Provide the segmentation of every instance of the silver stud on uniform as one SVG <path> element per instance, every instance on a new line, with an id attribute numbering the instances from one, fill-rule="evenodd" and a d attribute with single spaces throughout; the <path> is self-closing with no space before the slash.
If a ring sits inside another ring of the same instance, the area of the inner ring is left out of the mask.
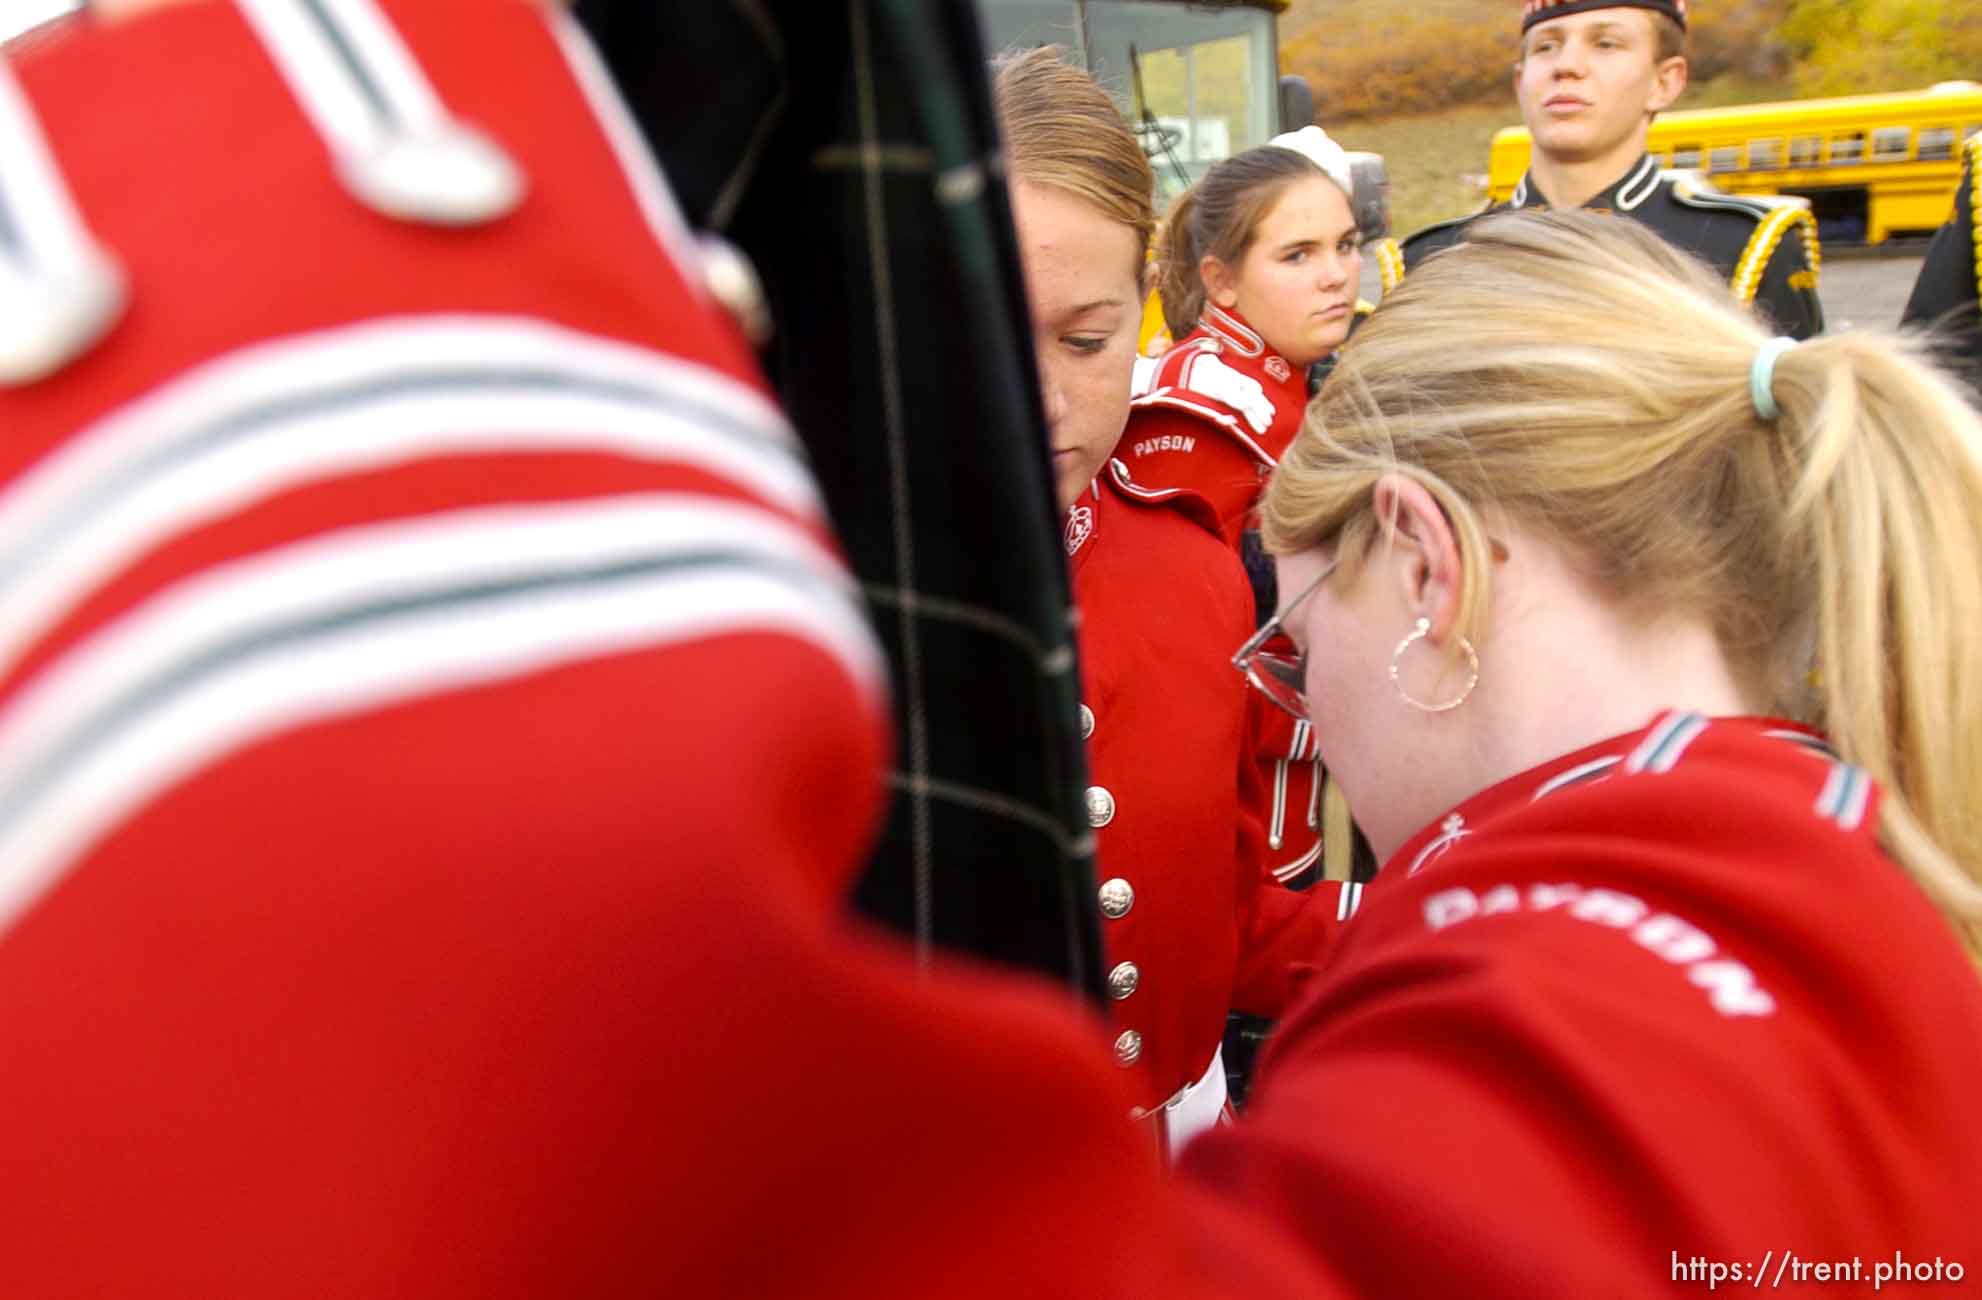
<path id="1" fill-rule="evenodd" d="M 1141 1033 L 1134 1030 L 1125 1030 L 1116 1039 L 1114 1045 L 1115 1058 L 1118 1064 L 1124 1067 L 1132 1066 L 1138 1061 L 1142 1053 L 1143 1041 Z"/>
<path id="2" fill-rule="evenodd" d="M 1125 879 L 1117 877 L 1104 882 L 1098 889 L 1099 904 L 1102 914 L 1109 919 L 1119 919 L 1127 914 L 1134 905 L 1135 896 L 1133 888 Z"/>
<path id="3" fill-rule="evenodd" d="M 705 286 L 715 300 L 729 315 L 753 346 L 764 347 L 773 338 L 774 328 L 767 296 L 754 265 L 742 251 L 719 236 L 703 233 L 697 235 Z"/>
<path id="4" fill-rule="evenodd" d="M 371 150 L 349 152 L 338 160 L 339 177 L 354 196 L 381 214 L 412 222 L 442 226 L 472 226 L 486 223 L 508 214 L 519 205 L 527 188 L 524 175 L 499 145 L 481 131 L 460 122 L 442 121 L 422 131 L 397 133 L 384 137 Z"/>
<path id="5" fill-rule="evenodd" d="M 1107 980 L 1111 997 L 1118 1001 L 1126 999 L 1136 992 L 1140 981 L 1140 971 L 1134 962 L 1124 961 L 1115 966 L 1108 974 Z"/>
<path id="6" fill-rule="evenodd" d="M 1091 737 L 1095 728 L 1095 716 L 1090 708 L 1083 703 L 1079 708 L 1080 733 L 1083 742 Z"/>
<path id="7" fill-rule="evenodd" d="M 1116 812 L 1116 802 L 1113 794 L 1103 786 L 1089 786 L 1084 794 L 1088 818 L 1091 826 L 1098 829 L 1107 826 L 1113 819 Z"/>

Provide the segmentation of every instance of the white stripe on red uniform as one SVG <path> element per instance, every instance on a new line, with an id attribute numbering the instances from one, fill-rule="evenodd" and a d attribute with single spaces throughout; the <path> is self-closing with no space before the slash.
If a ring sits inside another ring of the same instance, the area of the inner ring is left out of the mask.
<path id="1" fill-rule="evenodd" d="M 200 369 L 83 431 L 10 487 L 0 502 L 0 673 L 42 633 L 124 565 L 170 538 L 285 489 L 336 475 L 442 455 L 540 450 L 591 451 L 692 465 L 810 522 L 822 519 L 820 503 L 787 424 L 760 394 L 712 369 L 533 320 L 449 316 L 370 323 L 246 350 Z"/>
<path id="2" fill-rule="evenodd" d="M 881 692 L 885 669 L 838 560 L 805 531 L 768 510 L 685 495 L 652 494 L 533 506 L 485 507 L 344 530 L 298 542 L 190 578 L 85 640 L 30 683 L 0 717 L 0 926 L 21 913 L 96 839 L 165 788 L 244 746 L 307 723 L 610 655 L 741 631 L 790 634 L 823 649 L 867 692 Z"/>

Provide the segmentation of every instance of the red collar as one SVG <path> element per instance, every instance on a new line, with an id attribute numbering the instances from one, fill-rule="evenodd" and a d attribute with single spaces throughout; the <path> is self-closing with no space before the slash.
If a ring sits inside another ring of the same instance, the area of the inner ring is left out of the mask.
<path id="1" fill-rule="evenodd" d="M 1480 791 L 1410 838 L 1384 866 L 1383 874 L 1409 875 L 1429 864 L 1459 840 L 1502 818 L 1566 788 L 1606 778 L 1616 772 L 1665 771 L 1707 727 L 1804 745 L 1828 753 L 1830 748 L 1817 731 L 1788 720 L 1760 717 L 1708 718 L 1702 714 L 1672 710 L 1660 714 L 1643 728 L 1601 741 L 1539 765 Z"/>
<path id="2" fill-rule="evenodd" d="M 1306 368 L 1296 366 L 1268 348 L 1264 339 L 1236 312 L 1207 302 L 1193 333 L 1216 340 L 1220 345 L 1220 358 L 1268 387 L 1278 409 L 1286 410 L 1290 403 L 1295 410 L 1304 411 L 1308 397 Z"/>
<path id="3" fill-rule="evenodd" d="M 1090 483 L 1063 515 L 1062 524 L 1062 541 L 1071 571 L 1078 571 L 1096 546 L 1102 495 L 1099 482 Z"/>

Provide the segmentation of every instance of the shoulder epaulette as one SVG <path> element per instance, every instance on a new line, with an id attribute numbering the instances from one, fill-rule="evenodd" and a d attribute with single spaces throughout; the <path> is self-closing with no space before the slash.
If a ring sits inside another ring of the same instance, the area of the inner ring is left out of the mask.
<path id="1" fill-rule="evenodd" d="M 1438 232 L 1465 226 L 1483 213 L 1473 213 L 1432 223 L 1417 230 L 1402 241 L 1402 247 L 1407 248 L 1421 239 Z"/>
<path id="2" fill-rule="evenodd" d="M 1377 242 L 1372 248 L 1379 271 L 1381 287 L 1386 292 L 1395 288 L 1404 279 L 1405 269 L 1401 245 L 1396 239 L 1387 237 Z"/>
<path id="3" fill-rule="evenodd" d="M 1184 493 L 1184 488 L 1152 488 L 1136 483 L 1125 463 L 1116 457 L 1108 461 L 1109 474 L 1114 486 L 1132 498 L 1151 503 L 1161 503 Z"/>
<path id="4" fill-rule="evenodd" d="M 1126 464 L 1118 459 L 1111 458 L 1108 464 L 1108 477 L 1111 485 L 1127 500 L 1145 505 L 1174 508 L 1215 536 L 1221 535 L 1217 514 L 1213 506 L 1198 493 L 1186 488 L 1151 488 L 1135 482 Z"/>
<path id="5" fill-rule="evenodd" d="M 1386 291 L 1394 288 L 1403 281 L 1408 269 L 1410 254 L 1421 241 L 1449 234 L 1454 236 L 1481 213 L 1474 213 L 1433 223 L 1422 228 L 1408 236 L 1400 243 L 1396 241 L 1385 241 L 1394 256 L 1394 264 L 1389 260 L 1385 249 L 1380 246 L 1377 252 L 1379 268 L 1382 275 L 1383 287 Z"/>
<path id="6" fill-rule="evenodd" d="M 1736 212 L 1757 222 L 1730 278 L 1730 287 L 1742 303 L 1753 301 L 1767 266 L 1790 229 L 1800 229 L 1811 290 L 1815 290 L 1822 265 L 1817 224 L 1806 199 L 1790 196 L 1730 194 L 1717 188 L 1694 172 L 1668 172 L 1675 201 L 1697 209 Z"/>
<path id="7" fill-rule="evenodd" d="M 1222 346 L 1214 339 L 1199 338 L 1180 343 L 1162 358 L 1146 390 L 1131 396 L 1132 409 L 1159 408 L 1178 410 L 1223 429 L 1263 465 L 1270 468 L 1277 458 L 1258 441 L 1271 428 L 1275 415 L 1274 402 L 1258 380 L 1221 360 Z"/>
<path id="8" fill-rule="evenodd" d="M 1686 206 L 1698 209 L 1738 212 L 1759 221 L 1767 217 L 1776 205 L 1785 203 L 1796 206 L 1800 200 L 1771 196 L 1733 194 L 1718 188 L 1698 172 L 1687 170 L 1668 170 L 1662 173 L 1662 178 L 1671 181 L 1673 198 Z"/>

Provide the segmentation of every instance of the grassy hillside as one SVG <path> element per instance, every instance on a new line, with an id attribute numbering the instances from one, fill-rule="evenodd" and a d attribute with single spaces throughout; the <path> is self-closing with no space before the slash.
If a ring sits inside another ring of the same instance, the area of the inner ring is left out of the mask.
<path id="1" fill-rule="evenodd" d="M 1330 131 L 1345 147 L 1383 154 L 1389 174 L 1392 230 L 1399 238 L 1433 222 L 1475 211 L 1484 204 L 1488 146 L 1495 130 L 1520 121 L 1511 104 L 1503 108 L 1481 106 L 1428 114 L 1344 124 Z"/>

